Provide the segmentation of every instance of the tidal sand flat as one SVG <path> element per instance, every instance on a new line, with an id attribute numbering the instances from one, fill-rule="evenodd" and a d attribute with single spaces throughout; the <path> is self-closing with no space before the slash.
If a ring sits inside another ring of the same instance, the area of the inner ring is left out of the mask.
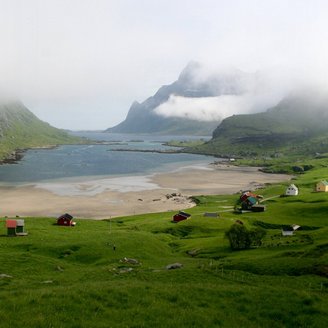
<path id="1" fill-rule="evenodd" d="M 186 209 L 194 205 L 188 197 L 192 195 L 231 194 L 244 189 L 253 189 L 264 183 L 272 183 L 290 179 L 289 175 L 275 174 L 267 174 L 260 172 L 258 168 L 240 167 L 225 165 L 196 165 L 183 167 L 171 172 L 157 173 L 145 176 L 131 176 L 87 179 L 83 177 L 72 180 L 59 180 L 14 186 L 0 186 L 1 198 L 0 203 L 2 216 L 36 216 L 55 217 L 67 211 L 76 217 L 99 219 L 128 215 Z M 166 194 L 178 193 L 176 197 L 167 198 Z"/>

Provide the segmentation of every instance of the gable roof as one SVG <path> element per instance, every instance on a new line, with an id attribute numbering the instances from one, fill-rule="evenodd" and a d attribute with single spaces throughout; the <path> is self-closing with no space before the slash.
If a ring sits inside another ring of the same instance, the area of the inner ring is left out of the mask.
<path id="1" fill-rule="evenodd" d="M 295 189 L 293 190 L 298 190 L 297 186 L 295 184 L 291 184 L 291 186 L 290 184 L 288 188 Z"/>
<path id="2" fill-rule="evenodd" d="M 17 221 L 15 220 L 6 220 L 6 227 L 9 228 L 16 228 L 17 224 Z"/>
<path id="3" fill-rule="evenodd" d="M 175 215 L 180 215 L 188 218 L 189 216 L 190 218 L 191 214 L 181 211 L 177 214 Z"/>
<path id="4" fill-rule="evenodd" d="M 250 204 L 255 205 L 257 203 L 257 199 L 254 197 L 251 196 L 247 198 L 247 200 Z"/>
<path id="5" fill-rule="evenodd" d="M 57 218 L 60 219 L 65 219 L 72 220 L 73 218 L 73 216 L 69 215 L 71 214 L 66 213 Z"/>
<path id="6" fill-rule="evenodd" d="M 318 184 L 322 184 L 328 186 L 328 182 L 325 180 L 320 181 Z"/>

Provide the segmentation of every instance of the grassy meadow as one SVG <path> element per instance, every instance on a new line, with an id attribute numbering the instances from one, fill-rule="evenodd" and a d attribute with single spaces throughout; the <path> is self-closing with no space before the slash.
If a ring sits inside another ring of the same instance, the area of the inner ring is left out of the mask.
<path id="1" fill-rule="evenodd" d="M 0 326 L 4 327 L 328 327 L 328 193 L 313 193 L 313 185 L 317 179 L 328 178 L 328 171 L 323 166 L 299 176 L 295 182 L 300 188 L 300 195 L 293 197 L 280 197 L 288 184 L 269 185 L 258 192 L 264 196 L 267 212 L 237 214 L 232 212 L 239 195 L 205 196 L 195 197 L 199 205 L 187 211 L 192 214 L 190 219 L 176 224 L 171 222 L 172 213 L 149 214 L 98 221 L 77 219 L 76 227 L 63 227 L 55 225 L 56 220 L 49 218 L 25 218 L 25 227 L 29 234 L 25 237 L 6 237 L 5 218 L 0 221 Z M 267 230 L 267 234 L 261 247 L 240 251 L 232 251 L 224 233 L 237 219 L 242 220 L 248 228 L 259 226 Z M 299 223 L 303 229 L 288 237 L 281 237 L 281 226 Z M 184 265 L 181 269 L 167 270 L 166 265 L 178 262 Z M 220 212 L 219 218 L 204 217 L 204 212 Z M 139 260 L 139 264 L 124 263 L 124 257 Z"/>

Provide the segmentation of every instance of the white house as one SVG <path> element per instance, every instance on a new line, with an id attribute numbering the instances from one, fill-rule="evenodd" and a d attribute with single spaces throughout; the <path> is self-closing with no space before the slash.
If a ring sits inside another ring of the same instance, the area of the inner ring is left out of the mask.
<path id="1" fill-rule="evenodd" d="M 297 186 L 296 186 L 293 184 L 292 184 L 286 189 L 285 194 L 287 196 L 294 196 L 298 195 L 299 190 L 298 190 Z"/>
<path id="2" fill-rule="evenodd" d="M 282 230 L 282 236 L 293 236 L 294 232 L 294 230 Z"/>

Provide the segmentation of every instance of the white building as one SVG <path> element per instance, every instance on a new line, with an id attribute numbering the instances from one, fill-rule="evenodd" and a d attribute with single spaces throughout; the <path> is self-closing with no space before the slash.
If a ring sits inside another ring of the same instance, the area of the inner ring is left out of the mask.
<path id="1" fill-rule="evenodd" d="M 292 184 L 286 189 L 285 194 L 287 196 L 297 196 L 299 191 L 297 187 L 293 184 Z"/>

